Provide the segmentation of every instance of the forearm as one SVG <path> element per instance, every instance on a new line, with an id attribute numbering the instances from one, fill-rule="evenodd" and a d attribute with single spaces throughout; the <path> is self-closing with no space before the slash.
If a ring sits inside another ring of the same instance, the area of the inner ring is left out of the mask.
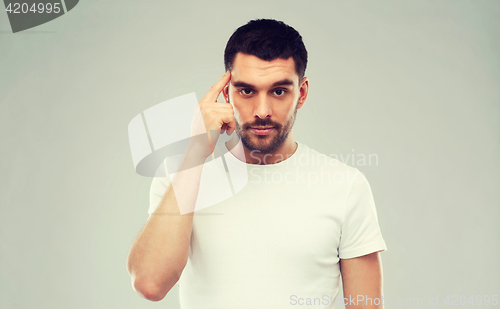
<path id="1" fill-rule="evenodd" d="M 203 160 L 188 153 L 192 155 L 186 155 L 179 172 L 175 175 L 162 200 L 134 241 L 127 260 L 127 268 L 132 278 L 133 285 L 137 292 L 147 299 L 154 300 L 161 300 L 175 284 L 178 280 L 187 262 L 192 228 L 193 212 L 186 213 L 186 207 L 193 210 L 199 188 Z M 178 198 L 182 198 L 182 205 L 185 215 L 181 215 L 178 202 Z M 175 195 L 173 188 L 177 189 Z"/>

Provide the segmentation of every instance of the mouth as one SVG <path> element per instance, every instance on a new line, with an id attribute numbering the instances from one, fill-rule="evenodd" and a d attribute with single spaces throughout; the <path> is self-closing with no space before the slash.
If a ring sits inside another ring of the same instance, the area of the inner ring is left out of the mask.
<path id="1" fill-rule="evenodd" d="M 257 135 L 266 135 L 270 134 L 274 127 L 253 127 L 249 129 L 253 132 L 251 133 L 253 133 Z"/>

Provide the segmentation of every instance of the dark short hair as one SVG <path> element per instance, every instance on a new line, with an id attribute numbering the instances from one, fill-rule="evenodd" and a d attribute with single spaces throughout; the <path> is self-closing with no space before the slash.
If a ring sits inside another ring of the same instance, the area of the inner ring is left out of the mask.
<path id="1" fill-rule="evenodd" d="M 235 57 L 238 52 L 255 56 L 266 61 L 271 61 L 278 58 L 285 59 L 293 57 L 296 72 L 299 77 L 299 84 L 304 76 L 307 64 L 307 51 L 300 35 L 295 29 L 281 21 L 270 19 L 259 19 L 252 20 L 237 29 L 232 35 L 227 43 L 224 54 L 224 60 L 225 70 L 232 70 Z"/>

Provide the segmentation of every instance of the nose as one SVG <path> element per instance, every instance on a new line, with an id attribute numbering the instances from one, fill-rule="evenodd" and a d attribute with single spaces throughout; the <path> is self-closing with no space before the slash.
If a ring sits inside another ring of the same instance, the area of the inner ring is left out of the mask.
<path id="1" fill-rule="evenodd" d="M 254 110 L 254 116 L 264 119 L 272 116 L 272 111 L 269 100 L 266 94 L 263 94 L 258 97 L 256 102 L 254 103 L 256 104 Z"/>

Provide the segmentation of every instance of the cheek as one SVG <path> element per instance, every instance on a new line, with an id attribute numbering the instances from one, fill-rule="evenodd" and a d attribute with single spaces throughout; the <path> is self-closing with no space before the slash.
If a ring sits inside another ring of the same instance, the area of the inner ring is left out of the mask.
<path id="1" fill-rule="evenodd" d="M 235 103 L 231 101 L 230 105 L 231 104 L 232 105 L 234 114 L 234 118 L 236 122 L 241 125 L 242 123 L 241 114 L 241 110 L 238 105 L 239 104 L 233 104 Z"/>
<path id="2" fill-rule="evenodd" d="M 252 110 L 250 109 L 248 104 L 245 104 L 241 102 L 236 101 L 235 103 L 234 98 L 234 96 L 231 96 L 230 100 L 230 104 L 232 105 L 234 113 L 235 119 L 240 122 L 251 117 Z"/>

